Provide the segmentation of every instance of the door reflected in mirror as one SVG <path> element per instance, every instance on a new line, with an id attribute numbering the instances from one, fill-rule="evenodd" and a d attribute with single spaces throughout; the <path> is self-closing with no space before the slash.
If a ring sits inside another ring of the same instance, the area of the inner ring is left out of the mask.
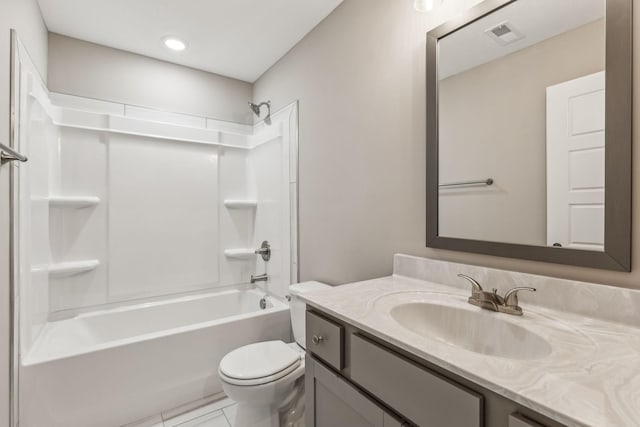
<path id="1" fill-rule="evenodd" d="M 439 166 L 438 233 L 440 237 L 597 251 L 605 250 L 605 0 L 517 0 L 438 39 L 438 162 Z"/>

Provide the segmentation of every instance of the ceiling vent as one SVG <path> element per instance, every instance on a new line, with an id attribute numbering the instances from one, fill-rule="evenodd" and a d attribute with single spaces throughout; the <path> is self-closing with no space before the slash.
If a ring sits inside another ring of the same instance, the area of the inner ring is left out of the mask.
<path id="1" fill-rule="evenodd" d="M 505 21 L 485 30 L 485 34 L 488 36 L 498 44 L 502 46 L 506 46 L 524 38 L 524 36 L 521 32 L 514 28 L 512 24 L 507 21 Z"/>

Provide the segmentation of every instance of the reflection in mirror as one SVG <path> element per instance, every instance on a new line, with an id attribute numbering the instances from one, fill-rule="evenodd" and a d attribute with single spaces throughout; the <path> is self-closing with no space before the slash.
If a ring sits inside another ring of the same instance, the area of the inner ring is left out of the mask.
<path id="1" fill-rule="evenodd" d="M 605 25 L 605 0 L 518 0 L 438 40 L 439 203 L 438 236 L 476 240 L 604 251 L 604 207 Z"/>

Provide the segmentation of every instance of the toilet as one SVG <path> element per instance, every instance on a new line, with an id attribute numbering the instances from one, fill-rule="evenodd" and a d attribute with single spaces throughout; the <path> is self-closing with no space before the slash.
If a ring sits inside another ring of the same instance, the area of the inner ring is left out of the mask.
<path id="1" fill-rule="evenodd" d="M 291 321 L 294 339 L 294 343 L 286 343 L 282 341 L 266 341 L 243 346 L 228 353 L 220 362 L 218 371 L 225 393 L 237 403 L 235 427 L 299 427 L 304 426 L 304 385 L 305 355 L 305 318 L 306 304 L 299 298 L 302 293 L 329 288 L 326 284 L 315 282 L 305 282 L 289 286 Z"/>

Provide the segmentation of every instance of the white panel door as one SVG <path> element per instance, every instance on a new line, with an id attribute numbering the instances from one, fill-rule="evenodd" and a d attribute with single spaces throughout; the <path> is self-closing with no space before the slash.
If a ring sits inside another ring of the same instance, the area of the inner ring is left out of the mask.
<path id="1" fill-rule="evenodd" d="M 547 245 L 599 251 L 604 251 L 604 237 L 605 133 L 605 72 L 600 72 L 547 88 Z"/>

